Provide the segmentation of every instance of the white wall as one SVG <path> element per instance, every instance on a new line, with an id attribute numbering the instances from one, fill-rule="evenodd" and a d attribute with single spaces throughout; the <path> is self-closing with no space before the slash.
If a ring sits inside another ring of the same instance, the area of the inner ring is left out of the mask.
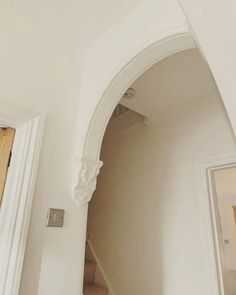
<path id="1" fill-rule="evenodd" d="M 228 113 L 235 132 L 236 128 L 236 119 L 235 112 L 236 114 L 235 90 L 236 76 L 235 72 L 236 64 L 236 58 L 235 54 L 236 48 L 236 35 L 233 33 L 235 25 L 236 13 L 236 4 L 234 0 L 228 0 L 224 1 L 220 0 L 179 0 L 191 27 L 204 54 L 214 76 Z"/>
<path id="2" fill-rule="evenodd" d="M 214 176 L 218 207 L 220 215 L 220 222 L 221 226 L 222 240 L 228 240 L 230 243 L 222 243 L 224 248 L 223 267 L 224 265 L 225 280 L 226 288 L 228 289 L 229 295 L 234 295 L 236 292 L 236 230 L 235 221 L 232 206 L 236 206 L 236 167 L 231 168 L 223 169 L 214 172 Z"/>
<path id="3" fill-rule="evenodd" d="M 75 147 L 77 118 L 83 118 L 82 125 L 86 127 L 86 120 L 79 114 L 78 107 L 84 115 L 90 100 L 94 107 L 92 98 L 87 95 L 92 88 L 91 84 L 87 85 L 85 97 L 80 95 L 81 74 L 84 70 L 85 54 L 104 35 L 116 24 L 125 18 L 127 23 L 126 14 L 133 15 L 133 27 L 131 31 L 136 31 L 135 25 L 140 22 L 139 16 L 142 8 L 147 7 L 141 23 L 145 23 L 150 17 L 149 11 L 153 12 L 153 19 L 156 15 L 153 9 L 154 1 L 123 0 L 118 2 L 114 0 L 88 1 L 81 1 L 70 0 L 66 2 L 53 0 L 45 1 L 8 1 L 2 0 L 0 6 L 0 99 L 40 112 L 46 113 L 47 119 L 37 182 L 26 253 L 20 295 L 27 295 L 63 294 L 80 295 L 82 286 L 84 236 L 86 219 L 86 205 L 82 208 L 77 207 L 71 198 L 71 178 L 73 162 L 73 158 L 79 147 Z M 47 211 L 50 207 L 62 208 L 66 210 L 64 229 L 45 228 L 45 223 Z M 77 105 L 85 98 L 86 107 Z M 124 50 L 128 49 L 126 44 L 120 43 Z M 170 24 L 175 23 L 174 19 L 170 17 Z M 153 32 L 154 27 L 150 26 L 149 33 Z M 174 14 L 175 8 L 169 10 Z M 121 34 L 126 32 L 123 27 Z M 137 35 L 141 34 L 138 29 Z"/>
<path id="4" fill-rule="evenodd" d="M 69 294 L 80 295 L 81 283 L 80 275 L 83 261 L 78 254 L 83 246 L 81 242 L 86 216 L 86 210 L 76 207 L 72 200 L 70 192 L 72 161 L 74 150 L 74 137 L 80 73 L 85 43 L 82 34 L 83 17 L 78 15 L 81 8 L 81 2 L 73 1 L 62 2 L 58 1 L 28 1 L 24 0 L 20 2 L 14 1 L 0 1 L 0 99 L 46 114 L 47 118 L 34 201 L 20 293 L 22 295 Z M 47 210 L 51 207 L 62 208 L 66 210 L 64 229 L 45 228 Z M 91 27 L 87 32 L 87 39 L 94 34 Z M 81 225 L 81 230 L 77 231 L 79 225 Z M 84 24 L 83 30 L 87 29 Z"/>
<path id="5" fill-rule="evenodd" d="M 195 160 L 199 161 L 209 155 L 215 155 L 236 150 L 236 145 L 224 109 L 219 98 L 209 98 L 205 97 L 185 107 L 169 114 L 156 125 L 134 127 L 118 134 L 106 137 L 103 144 L 102 155 L 104 166 L 98 180 L 98 186 L 89 208 L 89 218 L 88 227 L 92 244 L 112 287 L 114 295 L 144 294 L 183 295 L 208 295 L 207 283 L 204 277 L 204 258 L 201 246 L 201 239 L 198 210 L 199 206 L 195 185 Z"/>

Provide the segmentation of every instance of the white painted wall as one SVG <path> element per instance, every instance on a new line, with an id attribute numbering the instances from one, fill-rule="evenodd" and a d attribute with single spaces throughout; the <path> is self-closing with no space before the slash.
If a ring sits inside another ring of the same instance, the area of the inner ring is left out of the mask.
<path id="1" fill-rule="evenodd" d="M 214 172 L 214 176 L 216 192 L 217 199 L 220 216 L 221 230 L 222 236 L 222 240 L 228 240 L 229 244 L 223 243 L 224 249 L 224 256 L 223 263 L 226 282 L 226 288 L 228 289 L 229 295 L 234 295 L 236 291 L 236 230 L 235 221 L 232 208 L 233 205 L 236 206 L 236 168 L 234 167 L 232 168 L 222 169 Z"/>
<path id="2" fill-rule="evenodd" d="M 236 107 L 235 94 L 236 76 L 235 72 L 236 64 L 236 58 L 235 54 L 236 48 L 236 36 L 234 32 L 236 16 L 236 4 L 234 0 L 228 0 L 224 1 L 220 0 L 179 0 L 185 13 L 191 27 L 204 54 L 214 76 L 228 113 L 235 132 L 236 129 Z"/>
<path id="3" fill-rule="evenodd" d="M 98 180 L 98 186 L 89 208 L 89 218 L 88 227 L 92 244 L 113 290 L 114 295 L 144 294 L 187 295 L 207 295 L 209 292 L 204 274 L 204 257 L 201 245 L 201 237 L 199 219 L 199 202 L 195 187 L 196 183 L 195 162 L 200 161 L 211 155 L 222 154 L 236 150 L 235 141 L 225 111 L 218 97 L 205 97 L 169 114 L 156 125 L 144 126 L 137 126 L 112 136 L 110 132 L 103 142 L 102 157 L 104 166 Z"/>
<path id="4" fill-rule="evenodd" d="M 1 1 L 0 12 L 0 99 L 40 112 L 45 113 L 47 118 L 38 175 L 25 260 L 20 295 L 71 294 L 76 295 L 81 294 L 81 276 L 83 260 L 78 253 L 82 253 L 83 230 L 86 220 L 86 208 L 77 208 L 71 198 L 70 191 L 72 160 L 74 152 L 74 136 L 80 72 L 85 42 L 82 35 L 81 25 L 83 19 L 77 15 L 81 8 L 81 2 L 75 1 L 62 2 L 54 1 L 23 1 L 19 3 L 15 1 Z M 64 229 L 52 229 L 45 226 L 47 211 L 50 207 L 62 208 L 66 210 Z M 94 33 L 90 27 L 91 35 L 87 29 L 87 39 Z"/>
<path id="5" fill-rule="evenodd" d="M 153 20 L 158 19 L 157 15 L 162 15 L 160 22 L 167 20 L 169 29 L 184 17 L 178 9 L 176 17 L 174 17 L 177 4 L 162 13 L 161 8 L 165 1 L 159 1 L 159 9 L 156 9 L 155 1 L 122 0 L 118 2 L 114 0 L 90 1 L 81 1 L 70 0 L 66 2 L 53 0 L 37 2 L 24 0 L 20 2 L 2 0 L 0 6 L 0 99 L 40 112 L 47 114 L 47 119 L 35 195 L 21 286 L 20 295 L 68 294 L 73 295 L 81 295 L 82 287 L 83 259 L 84 237 L 87 209 L 77 207 L 71 198 L 71 180 L 73 157 L 79 150 L 80 145 L 75 146 L 78 117 L 82 119 L 82 124 L 86 130 L 87 119 L 86 113 L 91 106 L 96 108 L 96 104 L 88 93 L 94 89 L 93 79 L 85 86 L 86 95 L 80 91 L 82 72 L 85 72 L 85 53 L 95 47 L 95 43 L 108 33 L 104 46 L 113 46 L 113 34 L 110 29 L 117 26 L 120 39 L 115 40 L 121 45 L 110 60 L 114 60 L 119 50 L 131 52 L 127 46 L 130 34 L 126 34 L 127 28 L 138 37 L 141 31 L 135 25 L 145 25 L 145 35 L 150 38 L 155 30 Z M 53 229 L 45 227 L 45 223 L 47 211 L 51 206 L 66 209 L 64 229 Z M 157 31 L 160 35 L 166 23 Z M 121 20 L 122 24 L 122 31 L 117 25 Z M 80 116 L 78 109 L 86 116 Z M 107 59 L 107 51 L 102 57 Z M 106 79 L 106 75 L 99 76 Z M 81 104 L 82 99 L 86 106 Z M 119 42 L 123 39 L 124 43 Z"/>

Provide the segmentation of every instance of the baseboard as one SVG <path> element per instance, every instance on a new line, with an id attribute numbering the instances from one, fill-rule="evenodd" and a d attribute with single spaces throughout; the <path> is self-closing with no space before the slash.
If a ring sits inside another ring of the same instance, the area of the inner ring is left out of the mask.
<path id="1" fill-rule="evenodd" d="M 100 261 L 97 256 L 93 246 L 92 245 L 90 240 L 88 239 L 87 238 L 87 242 L 96 261 L 97 265 L 98 266 L 105 281 L 107 285 L 107 287 L 109 290 L 109 294 L 111 295 L 115 295 L 112 288 L 110 283 L 104 271 L 102 266 L 101 265 Z"/>

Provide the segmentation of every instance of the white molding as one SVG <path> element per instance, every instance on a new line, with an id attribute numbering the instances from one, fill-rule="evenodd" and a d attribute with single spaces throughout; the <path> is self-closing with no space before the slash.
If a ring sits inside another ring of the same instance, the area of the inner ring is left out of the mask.
<path id="1" fill-rule="evenodd" d="M 73 178 L 72 191 L 72 195 L 77 204 L 81 205 L 85 205 L 86 204 L 91 200 L 92 196 L 93 193 L 96 188 L 97 177 L 103 164 L 103 162 L 102 161 L 98 161 L 90 158 L 75 158 Z"/>
<path id="2" fill-rule="evenodd" d="M 128 56 L 127 61 L 112 77 L 113 79 L 107 83 L 107 89 L 105 89 L 98 104 L 95 109 L 93 116 L 86 131 L 86 135 L 84 140 L 80 144 L 82 147 L 82 155 L 76 158 L 74 168 L 72 179 L 72 195 L 77 204 L 83 205 L 90 201 L 93 193 L 96 187 L 96 178 L 102 165 L 102 161 L 99 161 L 101 145 L 106 128 L 113 111 L 125 91 L 140 75 L 157 62 L 177 52 L 196 47 L 195 42 L 191 34 L 186 31 L 186 26 L 181 26 L 165 33 L 165 34 L 156 36 L 146 47 L 142 44 L 142 50 L 136 51 L 134 57 Z M 81 107 L 81 112 L 84 112 Z"/>
<path id="3" fill-rule="evenodd" d="M 130 57 L 127 62 L 121 67 L 119 71 L 113 74 L 113 79 L 107 83 L 107 87 L 103 92 L 89 125 L 89 127 L 86 133 L 86 138 L 84 144 L 83 153 L 84 157 L 90 156 L 95 159 L 99 159 L 102 142 L 107 125 L 114 110 L 127 88 L 143 73 L 155 64 L 173 54 L 192 48 L 196 48 L 196 44 L 192 34 L 186 31 L 186 26 L 181 26 L 169 31 L 164 34 L 153 39 L 151 44 L 150 44 L 144 49 L 138 52 L 138 50 L 135 51 L 136 56 Z"/>
<path id="4" fill-rule="evenodd" d="M 0 123 L 13 128 L 16 128 L 16 132 L 13 147 L 11 164 L 8 171 L 2 204 L 0 212 L 0 295 L 18 295 L 25 250 L 31 211 L 32 202 L 41 144 L 44 118 L 44 116 L 26 109 L 4 102 L 0 101 Z"/>
<path id="5" fill-rule="evenodd" d="M 216 170 L 228 167 L 235 166 L 236 160 L 236 154 L 234 151 L 233 153 L 220 155 L 216 155 L 195 161 L 195 174 L 196 184 L 195 191 L 198 196 L 200 217 L 201 245 L 204 257 L 205 282 L 208 287 L 208 294 L 221 295 L 226 294 L 224 288 L 222 260 L 223 250 L 222 240 L 220 236 L 216 211 L 215 200 L 215 195 L 214 188 L 212 184 L 212 172 Z"/>

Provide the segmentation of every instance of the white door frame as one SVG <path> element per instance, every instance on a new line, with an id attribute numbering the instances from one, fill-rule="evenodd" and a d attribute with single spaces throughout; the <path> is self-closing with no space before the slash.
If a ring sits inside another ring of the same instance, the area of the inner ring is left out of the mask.
<path id="1" fill-rule="evenodd" d="M 236 152 L 226 154 L 216 155 L 199 160 L 196 160 L 195 165 L 195 173 L 196 185 L 195 189 L 199 203 L 200 223 L 201 237 L 201 242 L 204 258 L 204 265 L 206 282 L 209 288 L 209 294 L 224 295 L 225 294 L 225 287 L 223 279 L 223 270 L 222 261 L 223 249 L 222 240 L 219 229 L 215 201 L 215 189 L 212 180 L 212 175 L 214 171 L 224 168 L 228 168 L 236 165 Z"/>
<path id="2" fill-rule="evenodd" d="M 18 295 L 22 269 L 27 237 L 35 183 L 41 144 L 44 116 L 34 112 L 0 100 L 0 124 L 10 127 L 15 128 L 16 130 L 12 153 L 11 164 L 8 171 L 4 193 L 2 203 L 0 210 L 0 295 Z"/>

